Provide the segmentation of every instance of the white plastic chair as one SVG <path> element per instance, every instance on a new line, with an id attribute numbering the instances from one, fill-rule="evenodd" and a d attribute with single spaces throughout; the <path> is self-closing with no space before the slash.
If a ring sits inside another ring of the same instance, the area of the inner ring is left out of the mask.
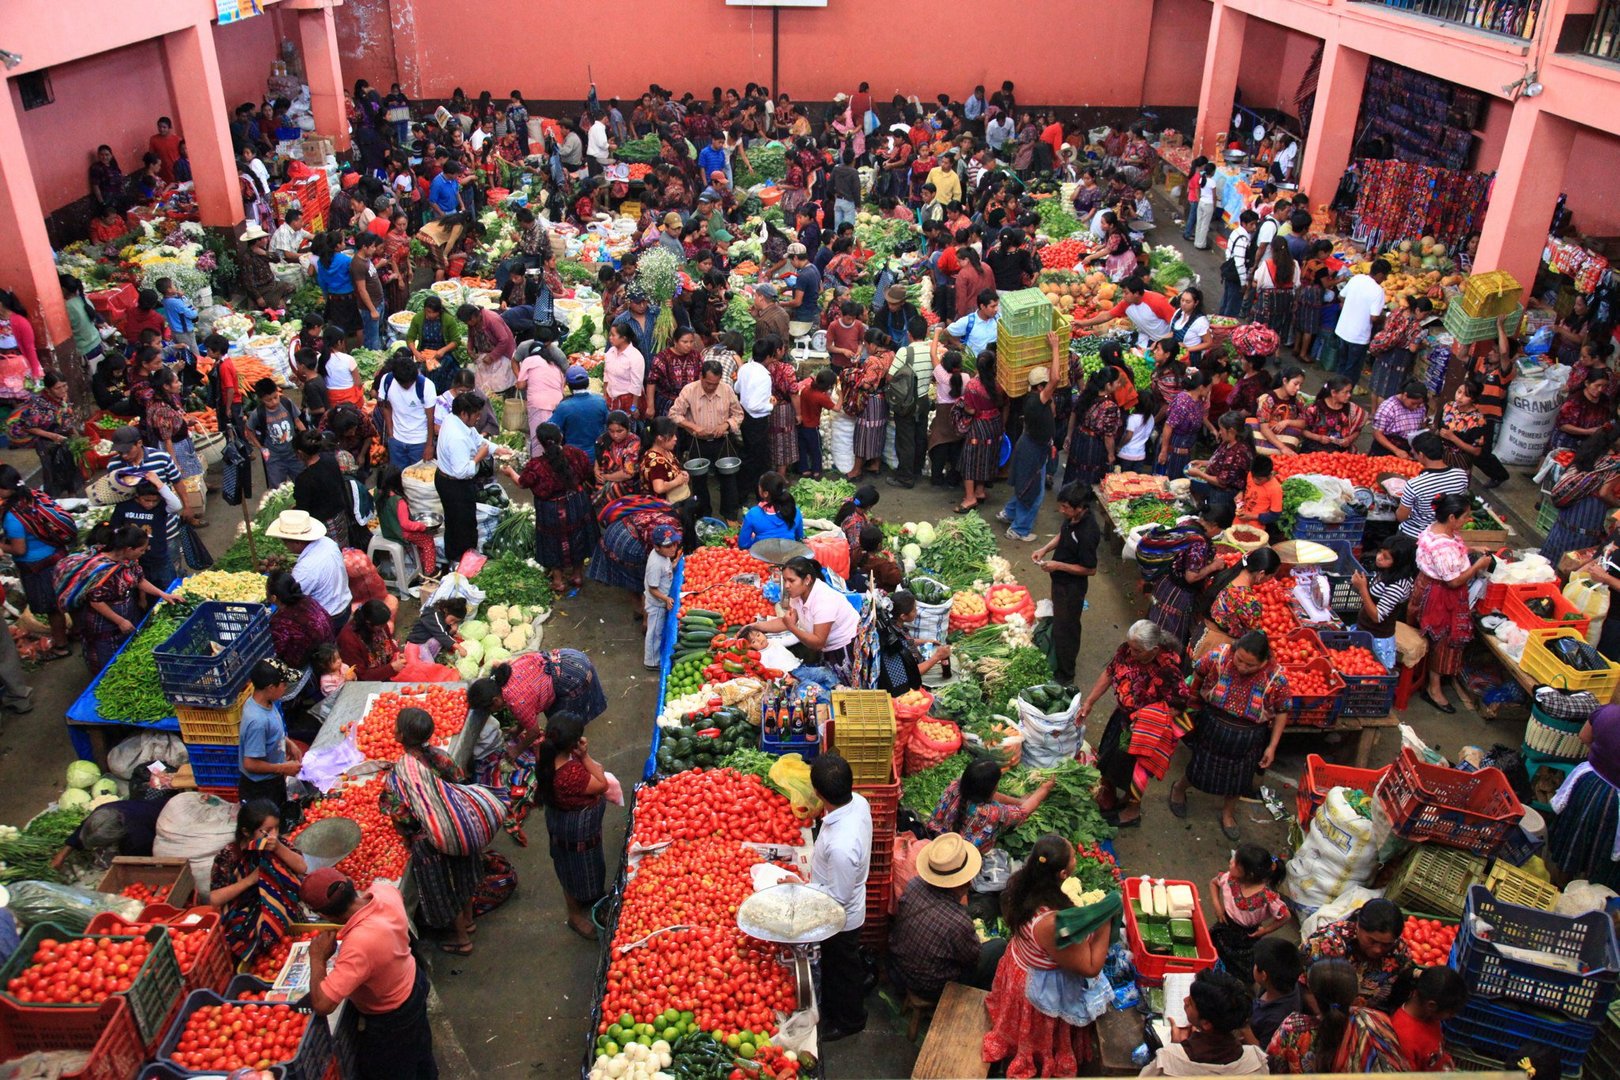
<path id="1" fill-rule="evenodd" d="M 420 580 L 420 563 L 416 552 L 411 545 L 388 540 L 380 532 L 373 534 L 367 548 L 367 556 L 373 563 L 386 586 L 400 599 L 411 598 L 411 585 Z M 386 567 L 378 558 L 379 554 L 387 555 L 390 560 Z"/>

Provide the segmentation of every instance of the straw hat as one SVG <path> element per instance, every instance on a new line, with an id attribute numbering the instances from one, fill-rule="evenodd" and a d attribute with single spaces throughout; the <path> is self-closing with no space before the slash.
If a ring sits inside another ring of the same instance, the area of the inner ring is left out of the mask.
<path id="1" fill-rule="evenodd" d="M 262 227 L 256 223 L 252 223 L 246 227 L 241 237 L 242 242 L 251 242 L 258 239 L 266 237 L 268 235 Z"/>
<path id="2" fill-rule="evenodd" d="M 916 856 L 917 873 L 924 881 L 942 888 L 953 888 L 966 884 L 978 875 L 982 864 L 981 853 L 958 833 L 945 833 L 921 847 Z"/>
<path id="3" fill-rule="evenodd" d="M 327 534 L 322 523 L 314 518 L 306 511 L 291 509 L 282 511 L 265 531 L 266 537 L 278 539 L 309 542 L 323 537 Z"/>

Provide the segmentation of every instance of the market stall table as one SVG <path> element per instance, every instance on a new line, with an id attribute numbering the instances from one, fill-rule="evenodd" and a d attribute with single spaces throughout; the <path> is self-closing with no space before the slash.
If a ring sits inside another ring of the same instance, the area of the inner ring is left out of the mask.
<path id="1" fill-rule="evenodd" d="M 350 682 L 340 688 L 310 749 L 317 750 L 336 745 L 344 740 L 343 726 L 363 718 L 369 700 L 374 696 L 389 692 L 421 691 L 431 687 L 449 688 L 466 687 L 464 682 L 423 683 Z M 454 737 L 446 749 L 457 765 L 470 771 L 473 750 L 477 742 L 478 733 L 469 723 Z"/>
<path id="2" fill-rule="evenodd" d="M 1477 631 L 1476 637 L 1485 644 L 1507 673 L 1514 678 L 1533 700 L 1536 687 L 1545 684 L 1540 682 L 1523 670 L 1519 663 L 1507 651 L 1505 646 L 1494 635 L 1487 632 L 1479 624 L 1479 619 L 1476 615 L 1475 623 Z M 1458 688 L 1470 701 L 1471 705 L 1477 708 L 1477 704 L 1458 683 Z M 1620 702 L 1620 690 L 1610 700 Z"/>
<path id="3" fill-rule="evenodd" d="M 76 757 L 105 765 L 107 752 L 125 736 L 113 733 L 140 730 L 179 733 L 179 720 L 174 716 L 143 722 L 130 721 L 101 715 L 96 692 L 103 676 L 146 625 L 155 606 L 143 617 L 103 670 L 94 677 L 85 689 L 66 710 L 65 721 Z M 183 579 L 177 579 L 168 586 L 172 592 L 180 587 Z"/>

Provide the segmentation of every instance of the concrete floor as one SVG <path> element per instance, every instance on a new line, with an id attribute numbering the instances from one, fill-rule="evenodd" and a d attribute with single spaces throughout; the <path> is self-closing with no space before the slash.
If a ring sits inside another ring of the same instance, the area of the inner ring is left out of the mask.
<path id="1" fill-rule="evenodd" d="M 464 959 L 434 952 L 432 976 L 439 1003 L 436 1031 L 447 1077 L 558 1077 L 576 1074 L 584 1052 L 599 947 L 568 932 L 545 844 L 544 824 L 535 819 L 527 849 L 503 837 L 496 846 L 511 857 L 520 877 L 520 888 L 504 908 L 482 920 L 474 954 Z M 592 751 L 627 784 L 641 775 L 658 684 L 640 666 L 641 633 L 628 615 L 624 595 L 591 585 L 576 598 L 562 600 L 548 628 L 547 645 L 579 647 L 595 659 L 608 692 L 610 711 L 592 725 Z M 36 710 L 24 717 L 7 717 L 0 731 L 0 821 L 23 822 L 58 793 L 71 750 L 61 723 L 64 711 L 88 680 L 78 657 L 48 665 L 36 674 Z M 1122 833 L 1116 848 L 1126 871 L 1203 882 L 1224 867 L 1231 844 L 1219 833 L 1216 802 L 1193 791 L 1190 817 L 1181 821 L 1168 814 L 1162 784 L 1150 793 L 1144 827 Z M 1146 611 L 1134 565 L 1122 564 L 1114 541 L 1103 556 L 1102 573 L 1091 590 L 1079 667 L 1079 685 L 1088 686 L 1122 639 L 1125 628 Z M 837 1078 L 909 1075 L 915 1052 L 891 1007 L 873 995 L 867 1032 L 827 1048 L 826 1072 Z M 1402 718 L 1431 743 L 1451 752 L 1467 743 L 1518 742 L 1519 731 L 1494 730 L 1475 715 L 1444 716 L 1418 701 Z M 878 515 L 891 520 L 939 519 L 961 494 L 925 487 L 907 491 L 882 485 Z M 1335 736 L 1287 737 L 1266 781 L 1289 807 L 1306 753 L 1334 754 Z M 1510 510 L 1522 536 L 1534 514 L 1535 486 L 1517 472 L 1494 500 Z M 1244 836 L 1278 850 L 1285 844 L 1286 825 L 1272 822 L 1259 805 L 1245 804 L 1238 811 Z M 205 540 L 216 553 L 229 545 L 238 525 L 238 512 L 214 499 Z M 1021 579 L 1046 592 L 1028 556 L 1035 546 L 1003 539 L 1000 546 Z M 1205 282 L 1219 282 L 1216 262 L 1170 236 Z M 610 852 L 620 849 L 628 815 L 614 807 L 605 823 Z M 1038 531 L 1050 536 L 1058 525 L 1051 499 L 1042 507 Z M 1387 733 L 1375 751 L 1374 764 L 1386 763 L 1399 746 Z M 1105 707 L 1095 713 L 1089 734 L 1094 743 L 1109 712 Z M 407 627 L 415 606 L 400 612 Z"/>

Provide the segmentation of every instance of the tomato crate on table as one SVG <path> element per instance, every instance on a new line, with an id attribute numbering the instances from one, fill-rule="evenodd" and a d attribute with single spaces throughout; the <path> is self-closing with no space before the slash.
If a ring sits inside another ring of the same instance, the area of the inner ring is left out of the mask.
<path id="1" fill-rule="evenodd" d="M 1423 844 L 1413 848 L 1403 859 L 1385 890 L 1385 897 L 1403 908 L 1456 918 L 1462 915 L 1468 889 L 1485 877 L 1486 859 L 1448 848 Z"/>
<path id="2" fill-rule="evenodd" d="M 182 976 L 184 994 L 199 988 L 222 991 L 233 973 L 233 965 L 220 916 L 213 908 L 199 907 L 182 912 L 166 905 L 156 904 L 148 906 L 133 924 L 113 913 L 105 912 L 93 917 L 85 932 L 92 936 L 100 934 L 137 934 L 154 925 L 164 927 L 173 935 L 177 960 Z"/>
<path id="3" fill-rule="evenodd" d="M 1422 762 L 1411 748 L 1404 748 L 1377 789 L 1376 797 L 1390 819 L 1394 833 L 1413 842 L 1429 841 L 1484 856 L 1491 856 L 1523 815 L 1523 808 L 1500 769 L 1487 768 L 1471 773 Z"/>
<path id="4" fill-rule="evenodd" d="M 9 1061 L 33 1052 L 76 1051 L 89 1054 L 85 1064 L 77 1071 L 61 1073 L 60 1080 L 127 1080 L 137 1072 L 147 1055 L 126 1000 L 114 996 L 97 1007 L 49 1011 L 14 1005 L 8 1000 L 0 1000 L 0 1061 Z"/>
<path id="5" fill-rule="evenodd" d="M 1326 656 L 1326 648 L 1318 630 L 1312 627 L 1302 626 L 1290 631 L 1273 644 L 1273 660 L 1287 668 L 1306 664 L 1315 659 Z"/>
<path id="6" fill-rule="evenodd" d="M 1503 1005 L 1547 1011 L 1581 1023 L 1602 1021 L 1613 999 L 1620 974 L 1620 953 L 1611 919 L 1602 911 L 1571 917 L 1509 903 L 1494 895 L 1482 884 L 1469 889 L 1464 921 L 1453 956 L 1453 964 L 1467 979 L 1472 997 L 1501 1000 Z M 1545 966 L 1509 953 L 1506 949 L 1553 954 L 1578 968 L 1572 971 Z M 1490 928 L 1488 941 L 1475 928 L 1478 924 Z"/>
<path id="7" fill-rule="evenodd" d="M 1306 827 L 1333 787 L 1343 787 L 1365 791 L 1370 798 L 1380 780 L 1388 770 L 1387 766 L 1380 769 L 1361 769 L 1330 763 L 1317 754 L 1308 754 L 1306 761 L 1306 768 L 1297 792 L 1296 805 L 1301 826 Z"/>
<path id="8" fill-rule="evenodd" d="M 1339 542 L 1356 549 L 1361 546 L 1367 520 L 1365 514 L 1347 514 L 1342 522 L 1332 523 L 1302 516 L 1297 518 L 1292 539 L 1312 541 L 1325 544 Z"/>
<path id="9" fill-rule="evenodd" d="M 1290 695 L 1285 699 L 1284 709 L 1290 725 L 1326 727 L 1335 724 L 1342 702 L 1343 680 L 1333 668 L 1330 662 L 1325 656 L 1301 665 L 1282 665 L 1281 669 L 1290 682 Z M 1306 679 L 1318 683 L 1321 690 L 1313 689 L 1309 693 L 1298 692 L 1295 681 Z"/>
<path id="10" fill-rule="evenodd" d="M 188 1020 L 201 1009 L 235 1004 L 285 1010 L 285 1015 L 302 1017 L 304 1021 L 302 1034 L 290 1059 L 269 1062 L 283 1066 L 287 1080 L 321 1080 L 334 1058 L 333 1041 L 330 1026 L 324 1017 L 307 1009 L 299 1009 L 285 1003 L 260 1002 L 252 999 L 232 999 L 208 990 L 197 990 L 188 995 L 165 1036 L 156 1055 L 160 1062 L 177 1070 L 182 1077 L 212 1076 L 231 1071 L 218 1066 L 191 1068 L 175 1058 L 182 1051 Z"/>
<path id="11" fill-rule="evenodd" d="M 1568 628 L 1584 638 L 1589 634 L 1591 620 L 1577 609 L 1563 595 L 1557 584 L 1552 582 L 1507 585 L 1504 596 L 1501 613 L 1525 630 Z M 1540 616 L 1531 612 L 1528 602 L 1542 600 L 1552 603 L 1552 616 Z"/>
<path id="12" fill-rule="evenodd" d="M 1319 635 L 1336 670 L 1345 683 L 1340 715 L 1349 718 L 1384 717 L 1391 711 L 1399 682 L 1399 674 L 1384 668 L 1385 674 L 1353 673 L 1344 670 L 1345 658 L 1335 658 L 1333 654 L 1354 648 L 1365 650 L 1374 663 L 1380 663 L 1372 650 L 1373 639 L 1369 633 L 1359 630 L 1331 631 L 1323 630 Z"/>
<path id="13" fill-rule="evenodd" d="M 158 894 L 152 902 L 169 904 L 179 908 L 189 906 L 196 893 L 190 863 L 187 859 L 160 857 L 116 856 L 96 888 L 99 892 L 120 895 L 124 889 L 137 884 L 145 886 Z"/>
<path id="14" fill-rule="evenodd" d="M 12 980 L 21 976 L 31 966 L 44 941 L 53 940 L 64 946 L 82 940 L 103 940 L 118 943 L 144 939 L 150 947 L 128 990 L 110 996 L 126 999 L 143 1045 L 155 1039 L 181 990 L 182 981 L 172 943 L 166 930 L 154 927 L 139 935 L 89 935 L 71 933 L 52 923 L 40 923 L 30 928 L 11 957 L 0 970 L 0 999 L 16 1005 L 25 1014 L 94 1011 L 101 1003 L 75 1004 L 24 1000 L 10 988 Z"/>

